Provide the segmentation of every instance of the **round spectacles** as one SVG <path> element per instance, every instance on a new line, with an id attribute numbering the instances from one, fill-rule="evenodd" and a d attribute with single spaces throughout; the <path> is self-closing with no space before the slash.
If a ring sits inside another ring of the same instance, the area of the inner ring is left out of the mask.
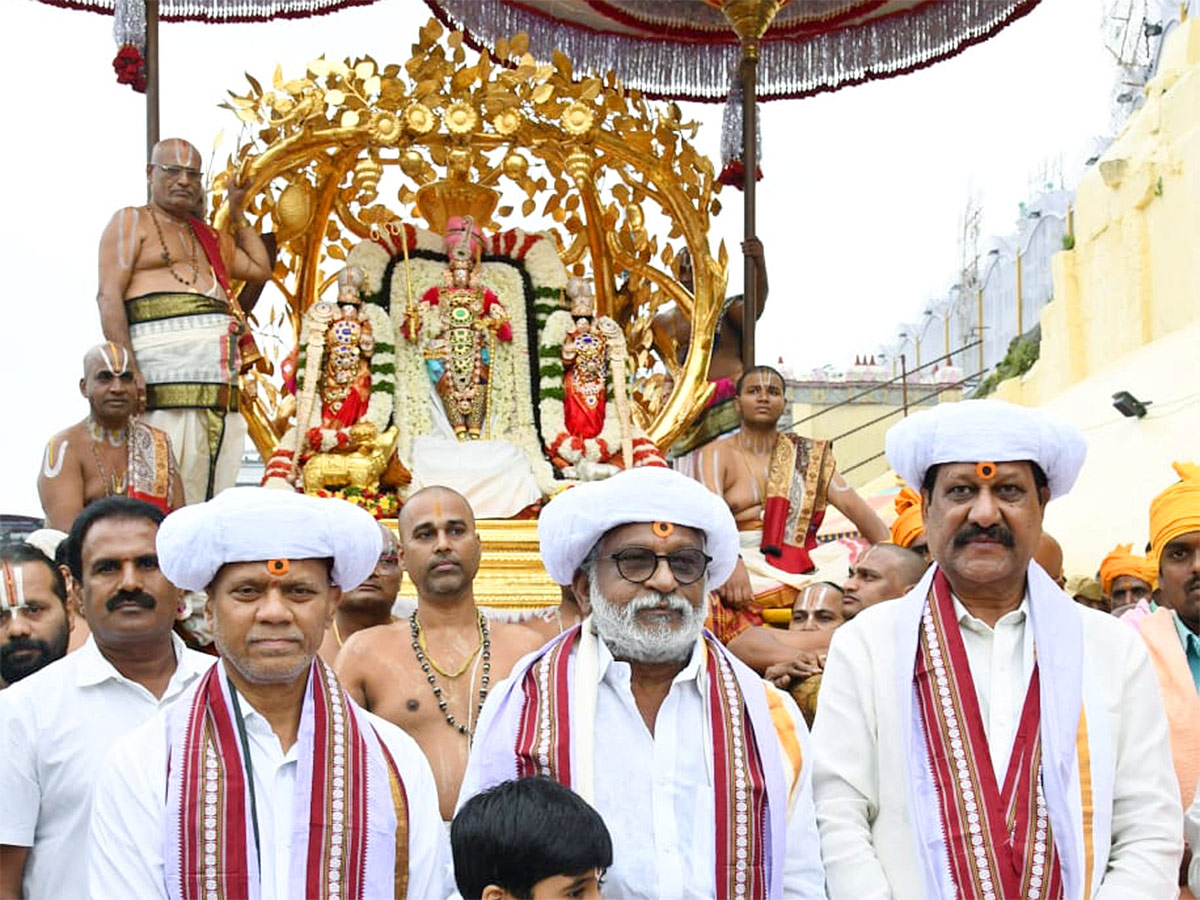
<path id="1" fill-rule="evenodd" d="M 606 557 L 614 562 L 621 577 L 628 581 L 639 584 L 646 582 L 657 571 L 660 561 L 666 561 L 677 583 L 681 585 L 689 585 L 703 577 L 712 558 L 697 548 L 681 548 L 666 554 L 658 554 L 647 548 L 627 548 Z"/>

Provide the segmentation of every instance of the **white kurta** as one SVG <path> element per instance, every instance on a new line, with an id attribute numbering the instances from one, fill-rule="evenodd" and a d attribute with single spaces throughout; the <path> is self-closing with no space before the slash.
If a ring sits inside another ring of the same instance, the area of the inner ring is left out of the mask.
<path id="1" fill-rule="evenodd" d="M 715 896 L 715 801 L 709 726 L 704 707 L 708 694 L 701 650 L 695 649 L 687 665 L 676 675 L 656 717 L 653 734 L 648 729 L 635 703 L 630 684 L 630 664 L 614 660 L 603 641 L 599 641 L 594 737 L 594 804 L 612 836 L 614 861 L 605 878 L 605 896 L 624 898 L 692 898 L 702 900 Z M 787 816 L 783 870 L 783 896 L 791 898 L 824 898 L 824 882 L 812 799 L 811 750 L 807 730 L 791 697 L 780 695 L 798 736 L 804 764 Z M 512 744 L 496 733 L 486 748 L 477 742 L 464 778 L 459 804 L 487 787 L 479 765 L 481 755 L 512 752 Z M 761 752 L 780 752 L 774 736 L 759 736 Z M 486 707 L 479 725 L 482 734 L 492 713 Z"/>
<path id="2" fill-rule="evenodd" d="M 988 737 L 995 769 L 1002 772 L 1007 763 L 1032 664 L 1032 633 L 1052 625 L 1038 650 L 1044 697 L 1058 684 L 1071 681 L 1086 713 L 1089 789 L 1094 805 L 1093 829 L 1085 836 L 1080 812 L 1083 793 L 1074 743 L 1079 707 L 1042 701 L 1043 772 L 1056 842 L 1060 845 L 1069 900 L 1082 897 L 1087 874 L 1081 870 L 1090 847 L 1092 898 L 1173 898 L 1182 846 L 1178 789 L 1174 781 L 1164 713 L 1149 659 L 1137 636 L 1110 616 L 1074 604 L 1035 566 L 1030 566 L 1030 598 L 991 629 L 955 605 Z M 881 898 L 927 898 L 929 880 L 947 871 L 946 848 L 934 829 L 922 847 L 919 824 L 939 816 L 931 778 L 913 785 L 905 747 L 925 747 L 912 682 L 917 622 L 933 576 L 934 567 L 906 597 L 869 608 L 835 633 L 826 665 L 814 731 L 816 803 L 830 900 Z M 1069 735 L 1068 764 L 1055 774 L 1052 770 L 1061 734 Z M 1051 798 L 1051 782 L 1065 786 Z M 1077 644 L 1071 641 L 1072 625 L 1081 635 Z"/>
<path id="3" fill-rule="evenodd" d="M 91 897 L 116 900 L 166 898 L 163 851 L 166 811 L 167 718 L 160 715 L 114 746 L 105 763 L 105 772 L 96 787 L 91 824 L 91 851 L 89 857 Z M 285 752 L 266 719 L 242 698 L 253 773 L 259 828 L 261 896 L 264 900 L 289 900 L 288 887 L 299 742 Z M 406 791 L 409 832 L 409 877 L 407 897 L 422 900 L 447 897 L 452 890 L 448 838 L 440 816 L 435 783 L 427 762 L 416 743 L 397 726 L 368 713 L 368 717 L 392 755 Z M 191 690 L 182 702 L 191 703 Z"/>
<path id="4" fill-rule="evenodd" d="M 77 650 L 0 693 L 0 730 L 3 760 L 0 770 L 0 844 L 29 848 L 22 884 L 22 895 L 31 898 L 80 898 L 87 895 L 87 870 L 82 858 L 87 839 L 92 790 L 101 773 L 106 752 L 116 742 L 172 703 L 215 662 L 215 657 L 189 650 L 172 634 L 177 666 L 162 697 L 157 699 L 146 687 L 121 675 L 101 653 L 92 636 Z"/>

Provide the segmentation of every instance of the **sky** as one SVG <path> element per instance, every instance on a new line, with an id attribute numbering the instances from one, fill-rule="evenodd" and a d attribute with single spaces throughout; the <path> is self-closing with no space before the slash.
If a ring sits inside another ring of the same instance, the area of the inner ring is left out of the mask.
<path id="1" fill-rule="evenodd" d="M 827 364 L 841 368 L 887 344 L 931 301 L 943 297 L 959 266 L 958 225 L 969 195 L 980 198 L 984 234 L 1007 234 L 1048 160 L 1063 169 L 1068 188 L 1108 122 L 1113 63 L 1102 42 L 1099 0 L 1044 0 L 1034 11 L 982 45 L 918 73 L 801 100 L 763 103 L 758 231 L 764 245 L 772 293 L 759 327 L 759 361 L 780 359 L 799 373 Z M 101 339 L 95 301 L 96 249 L 101 231 L 116 208 L 144 203 L 144 100 L 113 77 L 112 18 L 20 0 L 5 0 L 0 52 L 9 70 L 6 137 L 0 151 L 8 214 L 0 218 L 0 258 L 8 288 L 9 337 L 0 372 L 15 391 L 8 403 L 9 438 L 0 451 L 5 478 L 0 511 L 38 515 L 35 477 L 47 438 L 87 414 L 77 388 L 83 351 Z M 417 0 L 386 0 L 315 19 L 253 25 L 163 24 L 161 31 L 161 136 L 186 136 L 208 158 L 219 145 L 218 170 L 239 136 L 234 115 L 218 107 L 227 90 L 244 91 L 246 71 L 267 82 L 277 62 L 294 76 L 313 58 L 370 54 L 379 62 L 404 62 L 429 9 Z M 729 292 L 740 291 L 741 195 L 726 189 L 709 239 L 714 250 L 723 239 L 731 253 Z M 701 120 L 696 146 L 719 163 L 721 105 L 684 104 L 685 118 Z"/>

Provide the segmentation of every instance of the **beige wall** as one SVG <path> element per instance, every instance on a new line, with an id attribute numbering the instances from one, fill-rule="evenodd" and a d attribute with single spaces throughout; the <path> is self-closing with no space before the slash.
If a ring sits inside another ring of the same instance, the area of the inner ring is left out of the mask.
<path id="1" fill-rule="evenodd" d="M 1146 105 L 1132 115 L 1115 141 L 1081 180 L 1077 189 L 1074 220 L 1075 248 L 1054 257 L 1054 301 L 1043 309 L 1040 359 L 1025 377 L 1002 383 L 996 396 L 1035 407 L 1114 362 L 1125 354 L 1200 320 L 1200 20 L 1192 19 L 1175 28 L 1164 43 L 1158 74 L 1148 85 Z"/>

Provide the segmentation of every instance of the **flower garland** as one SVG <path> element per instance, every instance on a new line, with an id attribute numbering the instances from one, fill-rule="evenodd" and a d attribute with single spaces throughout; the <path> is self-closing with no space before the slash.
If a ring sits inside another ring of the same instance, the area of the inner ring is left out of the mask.
<path id="1" fill-rule="evenodd" d="M 530 326 L 540 332 L 551 312 L 562 307 L 561 295 L 567 276 L 551 237 L 512 230 L 485 238 L 485 257 L 477 280 L 496 294 L 507 311 L 515 337 L 511 342 L 494 342 L 490 376 L 489 437 L 504 440 L 521 448 L 527 457 L 540 490 L 547 495 L 559 485 L 545 454 L 534 416 L 534 403 L 531 393 L 532 371 L 527 337 Z M 425 340 L 438 336 L 443 325 L 436 310 L 419 301 L 431 287 L 443 287 L 446 268 L 443 238 L 429 231 L 409 226 L 389 226 L 374 240 L 361 242 L 351 250 L 346 263 L 359 266 L 364 276 L 364 291 L 374 303 L 388 303 L 396 335 L 400 335 L 412 302 L 418 306 L 418 334 Z M 398 339 L 395 348 L 395 421 L 399 434 L 397 448 L 403 462 L 410 459 L 413 438 L 433 431 L 434 389 L 428 378 L 420 342 Z M 521 268 L 528 277 L 533 297 L 528 299 Z M 534 321 L 529 323 L 527 300 L 533 299 Z"/>
<path id="2" fill-rule="evenodd" d="M 373 515 L 376 520 L 395 518 L 401 505 L 396 493 L 371 491 L 353 487 L 349 487 L 341 490 L 317 490 L 316 496 L 324 498 L 332 498 L 345 500 L 363 508 Z"/>

